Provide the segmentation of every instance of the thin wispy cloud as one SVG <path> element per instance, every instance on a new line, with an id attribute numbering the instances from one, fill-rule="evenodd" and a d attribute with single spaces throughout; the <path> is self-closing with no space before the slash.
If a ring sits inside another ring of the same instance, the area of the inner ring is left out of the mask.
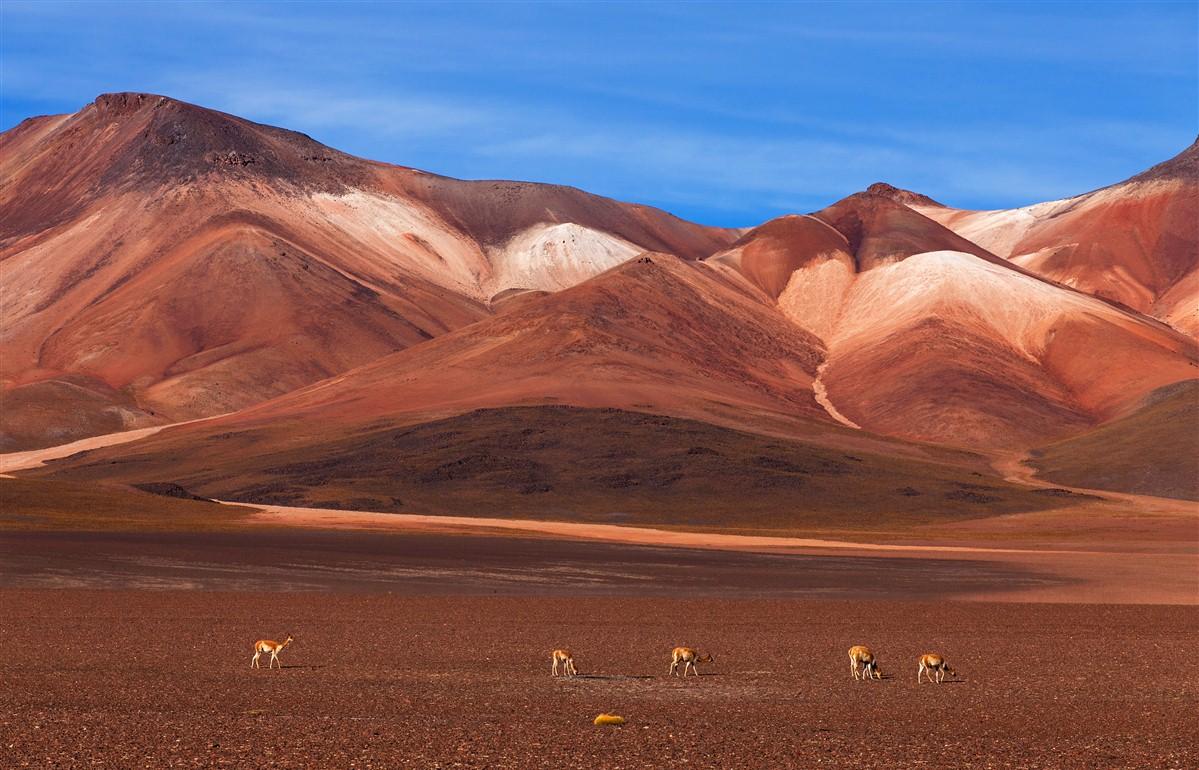
<path id="1" fill-rule="evenodd" d="M 610 127 L 602 132 L 573 131 L 530 135 L 500 144 L 481 147 L 478 152 L 501 157 L 550 158 L 573 164 L 582 161 L 603 162 L 629 173 L 640 172 L 648 180 L 671 179 L 675 196 L 695 203 L 706 200 L 730 211 L 742 210 L 747 196 L 786 211 L 814 209 L 879 180 L 927 190 L 937 187 L 951 202 L 998 194 L 1013 205 L 1058 197 L 1090 189 L 1089 179 L 1045 163 L 976 162 L 976 145 L 1013 152 L 1031 138 L 1017 131 L 1002 142 L 992 140 L 997 131 L 991 126 L 958 132 L 938 147 L 934 137 L 912 142 L 891 142 L 888 136 L 873 144 L 863 143 L 858 136 L 824 140 L 787 140 L 731 139 L 717 134 L 667 133 L 644 127 Z M 890 177 L 880 176 L 879 168 L 889 169 Z"/>
<path id="2" fill-rule="evenodd" d="M 300 125 L 321 129 L 353 127 L 367 133 L 395 138 L 417 136 L 429 137 L 467 129 L 496 120 L 497 113 L 480 106 L 418 94 L 358 95 L 307 89 L 294 89 L 285 85 L 240 82 L 232 85 L 222 79 L 215 81 L 200 78 L 178 80 L 178 88 L 164 88 L 169 93 L 185 91 L 207 106 L 219 106 L 224 111 L 240 115 L 252 115 L 260 122 L 272 122 L 285 126 Z"/>

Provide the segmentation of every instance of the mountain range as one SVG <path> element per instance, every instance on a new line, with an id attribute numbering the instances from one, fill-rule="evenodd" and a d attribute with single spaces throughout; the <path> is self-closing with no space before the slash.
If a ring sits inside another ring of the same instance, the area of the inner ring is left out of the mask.
<path id="1" fill-rule="evenodd" d="M 1026 462 L 1048 483 L 1199 500 L 1199 386 L 1199 144 L 1124 182 L 1071 198 L 1002 211 L 964 211 L 882 183 L 808 214 L 784 216 L 745 230 L 708 227 L 663 212 L 556 185 L 455 179 L 348 156 L 301 135 L 157 95 L 104 94 L 75 114 L 30 118 L 0 136 L 0 272 L 3 278 L 0 451 L 31 449 L 121 430 L 185 422 L 137 442 L 86 452 L 36 472 L 65 479 L 175 484 L 201 495 L 233 500 L 384 510 L 755 526 L 852 521 L 855 515 L 969 518 L 1062 505 L 1074 492 L 1018 484 L 1003 468 Z"/>

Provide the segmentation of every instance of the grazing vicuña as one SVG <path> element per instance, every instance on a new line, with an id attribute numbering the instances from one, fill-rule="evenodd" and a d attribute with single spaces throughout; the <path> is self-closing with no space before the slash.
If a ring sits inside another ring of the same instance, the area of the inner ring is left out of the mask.
<path id="1" fill-rule="evenodd" d="M 881 679 L 881 672 L 875 656 L 868 646 L 856 645 L 849 649 L 848 653 L 850 662 L 852 678 L 865 680 L 873 676 L 874 679 Z"/>
<path id="2" fill-rule="evenodd" d="M 677 675 L 677 669 L 680 663 L 684 663 L 682 676 L 685 677 L 689 668 L 697 677 L 699 672 L 696 664 L 713 662 L 715 657 L 710 654 L 702 656 L 694 649 L 686 647 L 677 647 L 672 650 L 672 662 L 669 670 L 669 674 Z"/>
<path id="3" fill-rule="evenodd" d="M 935 653 L 928 653 L 921 656 L 919 660 L 918 673 L 918 683 L 922 682 L 922 677 L 927 675 L 930 682 L 940 683 L 946 674 L 948 674 L 956 676 L 956 672 L 949 666 L 942 655 Z"/>
<path id="4" fill-rule="evenodd" d="M 282 643 L 272 640 L 259 640 L 254 643 L 254 652 L 251 663 L 251 667 L 260 667 L 259 660 L 261 654 L 266 653 L 270 653 L 270 659 L 268 664 L 268 668 L 273 667 L 274 663 L 279 662 L 279 667 L 282 668 L 281 662 L 278 661 L 278 654 L 289 644 L 294 641 L 293 635 L 288 634 Z"/>
<path id="5" fill-rule="evenodd" d="M 559 663 L 562 663 L 563 675 L 567 677 L 572 677 L 577 675 L 577 670 L 575 666 L 572 652 L 568 649 L 560 649 L 553 650 L 552 655 L 552 666 L 551 668 L 552 676 L 558 676 L 558 671 Z"/>

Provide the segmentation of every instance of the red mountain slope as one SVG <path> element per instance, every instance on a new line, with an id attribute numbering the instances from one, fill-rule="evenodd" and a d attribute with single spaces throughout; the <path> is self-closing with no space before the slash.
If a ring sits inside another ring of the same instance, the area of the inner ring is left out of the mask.
<path id="1" fill-rule="evenodd" d="M 308 384 L 488 316 L 490 297 L 509 289 L 559 289 L 589 277 L 648 248 L 665 248 L 689 258 L 704 257 L 732 241 L 733 232 L 693 225 L 654 209 L 611 201 L 568 188 L 507 182 L 462 182 L 353 158 L 297 134 L 161 97 L 142 94 L 110 94 L 72 115 L 30 119 L 0 136 L 0 263 L 5 292 L 1 370 L 6 407 L 0 420 L 0 448 L 30 447 L 160 420 L 175 420 L 235 410 Z"/>
<path id="2" fill-rule="evenodd" d="M 649 253 L 572 288 L 536 299 L 496 316 L 222 420 L 207 424 L 205 429 L 220 430 L 219 425 L 313 420 L 323 426 L 367 424 L 383 419 L 401 422 L 495 406 L 568 403 L 578 406 L 638 409 L 735 425 L 767 419 L 827 418 L 813 397 L 809 384 L 824 354 L 820 341 L 710 268 L 665 254 Z"/>
<path id="3" fill-rule="evenodd" d="M 1067 436 L 1114 417 L 1150 390 L 1198 375 L 1195 344 L 1166 327 L 1083 294 L 1044 281 L 978 247 L 896 200 L 884 189 L 853 196 L 809 217 L 789 217 L 758 227 L 709 262 L 735 268 L 798 325 L 819 337 L 829 350 L 816 387 L 826 405 L 846 423 L 887 435 L 963 446 L 1000 448 L 1023 447 Z"/>
<path id="4" fill-rule="evenodd" d="M 1127 181 L 1073 198 L 1009 210 L 966 211 L 914 202 L 915 209 L 955 230 L 959 234 L 1038 274 L 1151 315 L 1193 336 L 1199 336 L 1199 140 L 1177 156 Z"/>

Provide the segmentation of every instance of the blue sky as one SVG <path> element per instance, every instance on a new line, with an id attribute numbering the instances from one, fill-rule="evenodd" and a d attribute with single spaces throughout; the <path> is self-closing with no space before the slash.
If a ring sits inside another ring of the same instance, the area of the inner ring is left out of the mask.
<path id="1" fill-rule="evenodd" d="M 814 210 L 881 179 L 955 205 L 976 208 L 1006 207 L 1074 194 L 1131 176 L 1191 144 L 1199 126 L 1199 4 L 745 3 L 608 4 L 54 3 L 0 2 L 0 129 L 31 115 L 74 111 L 104 91 L 132 90 L 160 93 L 300 131 L 347 152 L 464 178 L 506 178 L 565 183 L 617 198 L 657 205 L 685 217 L 714 224 L 751 225 L 782 213 Z"/>

